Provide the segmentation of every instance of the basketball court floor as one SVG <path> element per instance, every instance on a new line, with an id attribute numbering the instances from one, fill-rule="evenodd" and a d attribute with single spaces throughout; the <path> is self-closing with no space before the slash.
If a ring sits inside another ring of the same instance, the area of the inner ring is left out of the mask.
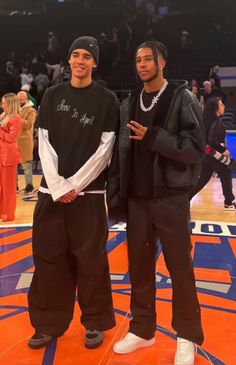
<path id="1" fill-rule="evenodd" d="M 31 250 L 32 214 L 35 203 L 37 197 L 25 198 L 21 192 L 18 196 L 18 202 L 15 221 L 10 225 L 0 224 L 0 342 L 0 365 L 169 365 L 173 364 L 176 341 L 175 333 L 170 325 L 171 319 L 171 282 L 163 260 L 163 256 L 159 247 L 156 269 L 156 286 L 157 328 L 155 345 L 145 349 L 140 349 L 133 353 L 126 355 L 117 355 L 112 352 L 112 347 L 127 331 L 130 314 L 129 310 L 130 288 L 128 270 L 125 225 L 122 221 L 111 225 L 107 248 L 109 259 L 112 284 L 114 307 L 116 315 L 117 324 L 115 328 L 106 332 L 103 345 L 93 350 L 86 349 L 83 344 L 84 330 L 79 322 L 80 312 L 76 305 L 73 322 L 63 337 L 59 338 L 43 349 L 33 350 L 27 346 L 27 342 L 33 331 L 28 320 L 27 294 L 34 269 Z M 224 212 L 220 183 L 217 178 L 212 178 L 210 182 L 192 202 L 191 219 L 193 254 L 197 288 L 202 312 L 202 318 L 205 335 L 205 341 L 202 347 L 197 347 L 195 365 L 236 365 L 236 212 Z M 40 177 L 34 177 L 36 187 Z M 236 195 L 236 179 L 234 179 L 234 192 Z M 24 186 L 21 178 L 19 186 Z"/>

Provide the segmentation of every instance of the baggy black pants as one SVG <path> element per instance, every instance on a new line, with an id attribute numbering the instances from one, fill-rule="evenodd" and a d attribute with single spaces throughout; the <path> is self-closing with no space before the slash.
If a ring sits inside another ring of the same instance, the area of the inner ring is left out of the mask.
<path id="1" fill-rule="evenodd" d="M 227 205 L 231 205 L 235 198 L 233 194 L 232 187 L 232 181 L 231 170 L 225 165 L 216 160 L 214 157 L 210 156 L 206 156 L 206 158 L 202 161 L 201 166 L 201 172 L 199 180 L 197 184 L 190 193 L 190 199 L 195 195 L 208 183 L 212 176 L 213 172 L 216 172 L 219 176 L 221 182 L 222 190 L 224 197 L 224 203 Z"/>
<path id="2" fill-rule="evenodd" d="M 33 226 L 33 255 L 35 266 L 35 270 L 28 295 L 29 311 L 31 323 L 37 332 L 57 336 L 62 335 L 69 326 L 73 316 L 75 297 L 77 286 L 78 301 L 82 313 L 81 322 L 86 329 L 106 330 L 112 328 L 115 324 L 112 301 L 110 277 L 106 249 L 108 230 L 106 213 L 103 194 L 87 194 L 78 197 L 72 203 L 64 204 L 57 202 L 53 202 L 50 195 L 39 193 L 39 199 L 36 205 Z"/>
<path id="3" fill-rule="evenodd" d="M 182 193 L 174 196 L 170 191 L 153 199 L 129 199 L 127 228 L 128 248 L 129 266 L 131 285 L 131 305 L 132 319 L 130 322 L 130 331 L 140 337 L 147 339 L 151 339 L 154 335 L 156 328 L 156 321 L 155 298 L 156 294 L 155 277 L 156 258 L 157 248 L 157 238 L 159 237 L 161 244 L 166 265 L 171 277 L 173 293 L 172 296 L 172 326 L 177 333 L 178 337 L 187 339 L 201 345 L 203 342 L 203 333 L 201 323 L 200 309 L 196 292 L 194 275 L 191 254 L 191 246 L 189 224 L 189 201 L 188 194 Z"/>

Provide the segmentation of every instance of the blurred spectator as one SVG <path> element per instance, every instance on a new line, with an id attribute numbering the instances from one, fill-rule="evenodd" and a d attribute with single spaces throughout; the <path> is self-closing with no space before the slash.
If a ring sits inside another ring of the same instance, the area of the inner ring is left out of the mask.
<path id="1" fill-rule="evenodd" d="M 14 50 L 12 50 L 8 55 L 8 61 L 12 61 L 11 62 L 15 67 L 17 64 L 16 55 Z"/>
<path id="2" fill-rule="evenodd" d="M 36 117 L 36 111 L 33 107 L 33 103 L 29 100 L 26 91 L 20 91 L 17 95 L 20 105 L 20 115 L 22 124 L 22 128 L 17 140 L 18 145 L 20 150 L 20 154 L 21 160 L 20 162 L 24 172 L 25 180 L 25 188 L 24 190 L 25 194 L 30 194 L 34 192 L 33 183 L 33 173 L 32 169 L 33 161 L 33 130 Z"/>
<path id="3" fill-rule="evenodd" d="M 203 89 L 204 87 L 203 93 L 204 103 L 206 103 L 206 101 L 212 97 L 217 96 L 216 90 L 213 90 L 213 88 L 212 83 L 208 80 L 207 80 L 203 82 Z"/>
<path id="4" fill-rule="evenodd" d="M 31 85 L 33 81 L 33 77 L 31 73 L 29 73 L 28 68 L 23 66 L 22 69 L 20 76 L 21 80 L 21 86 L 27 84 L 31 87 Z"/>
<path id="5" fill-rule="evenodd" d="M 195 94 L 198 99 L 200 107 L 201 107 L 201 108 L 203 112 L 204 106 L 204 99 L 200 92 L 200 90 L 198 86 L 193 86 L 189 89 L 191 90 L 193 94 Z"/>
<path id="6" fill-rule="evenodd" d="M 37 110 L 37 104 L 36 100 L 30 93 L 30 86 L 29 84 L 25 84 L 21 86 L 21 90 L 26 92 L 29 100 L 31 100 L 31 102 L 32 102 L 35 109 Z"/>
<path id="7" fill-rule="evenodd" d="M 220 97 L 222 100 L 224 104 L 226 100 L 226 96 L 222 89 L 220 87 L 216 87 L 215 82 L 215 78 L 210 78 L 209 81 L 210 81 L 212 85 L 212 89 L 216 96 Z"/>
<path id="8" fill-rule="evenodd" d="M 199 86 L 198 81 L 196 78 L 192 78 L 189 83 L 191 89 L 193 86 L 197 86 L 198 87 Z"/>
<path id="9" fill-rule="evenodd" d="M 34 77 L 34 84 L 36 85 L 37 93 L 37 97 L 38 105 L 39 105 L 43 95 L 45 91 L 49 84 L 49 79 L 48 77 L 46 68 L 41 67 L 36 73 Z"/>
<path id="10" fill-rule="evenodd" d="M 210 79 L 214 79 L 214 83 L 217 88 L 221 88 L 221 82 L 219 74 L 220 68 L 220 66 L 216 65 L 212 68 L 212 69 L 210 73 Z"/>
<path id="11" fill-rule="evenodd" d="M 31 69 L 32 62 L 32 58 L 31 54 L 27 51 L 27 53 L 26 51 L 21 61 L 21 64 L 26 68 L 29 70 Z"/>
<path id="12" fill-rule="evenodd" d="M 120 50 L 120 56 L 121 58 L 127 55 L 128 52 L 130 48 L 130 43 L 132 36 L 132 30 L 128 23 L 124 20 L 122 20 L 118 31 L 118 38 Z"/>
<path id="13" fill-rule="evenodd" d="M 190 49 L 191 47 L 192 41 L 191 41 L 189 32 L 188 32 L 185 30 L 184 29 L 181 33 L 180 42 L 180 48 L 183 49 Z"/>
<path id="14" fill-rule="evenodd" d="M 53 63 L 58 62 L 59 52 L 59 43 L 57 38 L 51 30 L 48 34 L 48 48 L 47 46 L 48 54 L 48 58 L 50 63 Z"/>
<path id="15" fill-rule="evenodd" d="M 6 87 L 5 91 L 10 92 L 16 92 L 18 89 L 19 91 L 20 83 L 21 85 L 19 74 L 18 76 L 17 70 L 14 65 L 12 61 L 7 61 L 6 64 L 6 71 L 5 75 L 6 79 Z"/>
<path id="16" fill-rule="evenodd" d="M 191 198 L 199 192 L 209 181 L 214 171 L 217 173 L 220 179 L 222 187 L 224 198 L 224 210 L 232 211 L 236 211 L 236 204 L 232 189 L 232 180 L 231 171 L 227 165 L 223 164 L 211 155 L 207 153 L 205 158 L 202 162 L 201 167 L 201 172 L 199 180 L 197 184 L 191 192 L 190 195 Z M 212 97 L 206 102 L 204 110 L 203 119 L 205 127 L 208 147 L 212 148 L 216 151 L 222 154 L 227 157 L 230 157 L 230 153 L 225 145 L 225 138 L 226 132 L 220 117 L 224 113 L 225 107 L 220 98 Z"/>
<path id="17" fill-rule="evenodd" d="M 51 74 L 50 80 L 52 85 L 58 84 L 62 82 L 63 78 L 64 65 L 62 61 L 61 62 L 56 64 L 52 64 L 46 63 L 46 66 L 49 74 Z"/>
<path id="18" fill-rule="evenodd" d="M 16 94 L 12 93 L 8 93 L 3 96 L 1 101 L 3 112 L 0 122 L 0 166 L 0 218 L 2 222 L 7 221 L 11 221 L 15 219 L 16 197 L 16 177 L 17 165 L 20 160 L 20 153 L 16 141 L 21 128 L 21 120 L 19 114 L 19 103 Z"/>
<path id="19" fill-rule="evenodd" d="M 69 65 L 66 64 L 63 71 L 63 82 L 69 81 L 71 77 L 71 71 Z"/>
<path id="20" fill-rule="evenodd" d="M 148 23 L 151 24 L 153 23 L 153 18 L 155 14 L 156 8 L 155 10 L 155 5 L 153 0 L 146 0 L 144 3 L 144 8 L 146 12 L 146 14 L 148 18 Z"/>

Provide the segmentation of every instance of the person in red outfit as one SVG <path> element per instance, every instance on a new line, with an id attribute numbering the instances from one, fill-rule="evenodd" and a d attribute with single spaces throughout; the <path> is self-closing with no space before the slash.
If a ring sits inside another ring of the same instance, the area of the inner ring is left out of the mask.
<path id="1" fill-rule="evenodd" d="M 20 161 L 20 152 L 16 140 L 21 128 L 21 120 L 19 114 L 19 102 L 16 94 L 12 93 L 8 93 L 2 97 L 1 104 L 3 111 L 0 122 L 0 218 L 2 222 L 15 220 L 14 219 L 16 204 L 16 180 L 17 166 Z"/>

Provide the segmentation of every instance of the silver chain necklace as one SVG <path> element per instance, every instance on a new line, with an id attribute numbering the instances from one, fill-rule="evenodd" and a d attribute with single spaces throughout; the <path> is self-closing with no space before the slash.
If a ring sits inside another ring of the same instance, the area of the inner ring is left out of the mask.
<path id="1" fill-rule="evenodd" d="M 144 90 L 144 87 L 142 90 L 140 96 L 140 106 L 142 110 L 142 111 L 147 112 L 151 110 L 157 102 L 162 94 L 166 88 L 168 84 L 168 82 L 165 78 L 162 86 L 157 95 L 153 97 L 151 104 L 148 108 L 145 107 L 142 98 Z"/>

